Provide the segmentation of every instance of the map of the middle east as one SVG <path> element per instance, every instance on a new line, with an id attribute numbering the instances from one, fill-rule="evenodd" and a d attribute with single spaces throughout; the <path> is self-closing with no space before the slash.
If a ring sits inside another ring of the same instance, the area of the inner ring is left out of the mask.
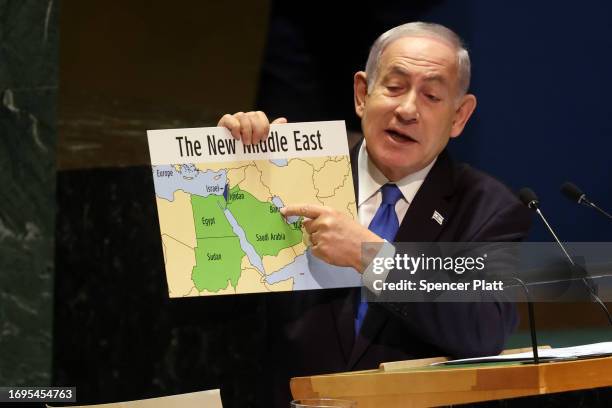
<path id="1" fill-rule="evenodd" d="M 200 296 L 317 289 L 360 285 L 360 276 L 352 269 L 328 265 L 312 255 L 309 248 L 309 239 L 300 217 L 283 217 L 279 209 L 290 204 L 315 204 L 329 206 L 353 218 L 357 217 L 353 183 L 343 122 L 313 122 L 272 126 L 271 135 L 259 145 L 245 146 L 231 138 L 226 130 L 221 128 L 175 129 L 149 132 L 153 176 L 164 260 L 170 297 Z"/>

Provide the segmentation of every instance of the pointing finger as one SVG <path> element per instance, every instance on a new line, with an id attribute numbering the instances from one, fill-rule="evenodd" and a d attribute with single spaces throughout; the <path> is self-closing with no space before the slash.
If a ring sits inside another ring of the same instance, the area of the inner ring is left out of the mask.
<path id="1" fill-rule="evenodd" d="M 313 220 L 306 218 L 304 218 L 302 222 L 302 224 L 307 233 L 311 234 L 313 231 L 311 224 L 312 225 Z"/>
<path id="2" fill-rule="evenodd" d="M 311 219 L 315 219 L 326 211 L 325 207 L 316 205 L 305 204 L 303 205 L 289 205 L 284 207 L 280 210 L 284 217 L 291 216 L 301 216 L 306 217 Z"/>

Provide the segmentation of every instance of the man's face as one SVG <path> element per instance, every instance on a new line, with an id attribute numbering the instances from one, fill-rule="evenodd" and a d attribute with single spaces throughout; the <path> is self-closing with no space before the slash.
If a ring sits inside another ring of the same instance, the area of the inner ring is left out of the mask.
<path id="1" fill-rule="evenodd" d="M 456 52 L 451 46 L 440 40 L 428 37 L 404 37 L 391 42 L 383 52 L 379 61 L 378 74 L 371 91 L 367 93 L 365 73 L 361 72 L 355 75 L 355 96 L 356 112 L 360 116 L 369 157 L 389 180 L 394 181 L 425 167 L 444 149 L 450 138 L 460 134 L 476 103 L 472 94 L 458 98 L 459 93 Z"/>

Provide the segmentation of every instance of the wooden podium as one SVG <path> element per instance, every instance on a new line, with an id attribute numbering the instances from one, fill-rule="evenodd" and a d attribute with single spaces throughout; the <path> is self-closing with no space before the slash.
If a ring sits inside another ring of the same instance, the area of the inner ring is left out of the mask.
<path id="1" fill-rule="evenodd" d="M 307 377 L 296 377 L 291 380 L 291 388 L 294 399 L 317 397 L 342 398 L 356 401 L 359 408 L 380 407 L 416 407 L 446 405 L 510 398 L 601 387 L 612 386 L 612 357 L 559 362 L 542 363 L 538 365 L 515 363 L 490 363 L 452 366 L 428 366 L 431 362 L 444 359 L 426 359 L 381 364 L 380 369 Z"/>

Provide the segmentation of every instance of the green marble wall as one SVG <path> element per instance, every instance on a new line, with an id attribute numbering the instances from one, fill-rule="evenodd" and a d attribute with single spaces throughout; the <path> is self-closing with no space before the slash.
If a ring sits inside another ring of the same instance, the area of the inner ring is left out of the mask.
<path id="1" fill-rule="evenodd" d="M 58 67 L 58 0 L 38 1 L 0 0 L 0 386 L 15 385 L 42 385 L 50 382 L 52 335 L 55 192 L 56 112 Z"/>

